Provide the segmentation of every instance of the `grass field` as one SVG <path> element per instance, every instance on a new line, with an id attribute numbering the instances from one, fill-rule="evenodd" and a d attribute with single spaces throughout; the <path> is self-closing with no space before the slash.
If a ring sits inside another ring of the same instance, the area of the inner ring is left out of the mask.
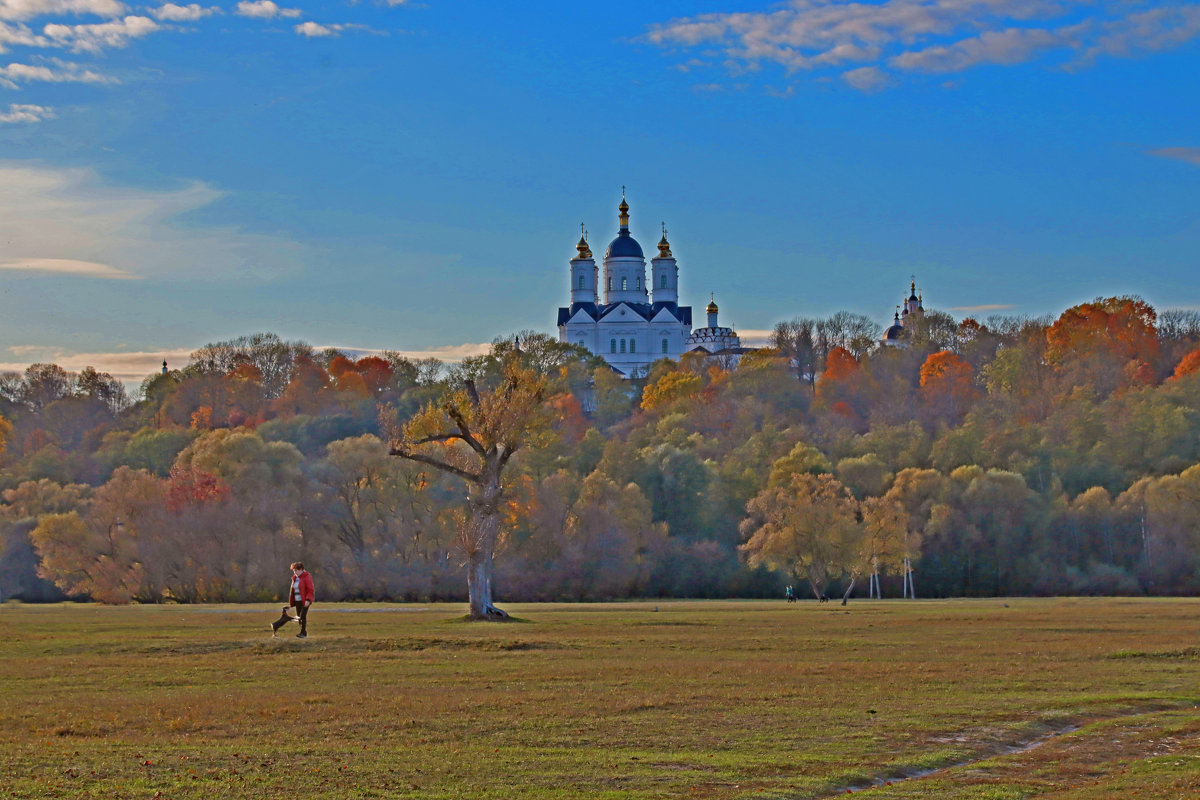
<path id="1" fill-rule="evenodd" d="M 463 623 L 464 606 L 316 605 L 310 617 L 310 639 L 271 638 L 267 627 L 278 607 L 210 606 L 108 607 L 73 605 L 0 607 L 0 798 L 504 798 L 814 798 L 864 788 L 862 798 L 1200 798 L 1200 600 L 1013 599 L 829 603 L 691 602 L 506 606 L 521 622 Z"/>

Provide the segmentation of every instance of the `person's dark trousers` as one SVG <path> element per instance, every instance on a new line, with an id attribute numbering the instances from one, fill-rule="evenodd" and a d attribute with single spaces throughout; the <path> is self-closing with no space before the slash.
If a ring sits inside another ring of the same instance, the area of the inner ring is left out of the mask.
<path id="1" fill-rule="evenodd" d="M 306 626 L 307 614 L 310 607 L 302 603 L 299 605 L 294 607 L 297 613 L 300 626 L 300 631 L 299 633 L 306 636 L 307 632 Z"/>

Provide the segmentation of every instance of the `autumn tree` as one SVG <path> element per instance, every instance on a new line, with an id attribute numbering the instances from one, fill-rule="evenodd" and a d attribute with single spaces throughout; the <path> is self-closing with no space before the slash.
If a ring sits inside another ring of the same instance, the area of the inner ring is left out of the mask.
<path id="1" fill-rule="evenodd" d="M 1156 330 L 1156 311 L 1141 298 L 1125 296 L 1102 298 L 1067 309 L 1046 331 L 1047 348 L 1046 358 L 1062 377 L 1067 386 L 1089 386 L 1103 397 L 1120 387 L 1153 383 L 1159 354 L 1159 342 Z"/>
<path id="2" fill-rule="evenodd" d="M 927 409 L 937 418 L 958 421 L 978 394 L 973 377 L 971 365 L 964 358 L 945 350 L 930 355 L 921 366 L 920 375 L 921 399 Z"/>
<path id="3" fill-rule="evenodd" d="M 786 572 L 796 581 L 806 581 L 817 598 L 823 598 L 828 582 L 851 569 L 860 561 L 862 532 L 857 519 L 857 505 L 845 487 L 830 474 L 815 475 L 800 472 L 792 474 L 786 484 L 768 487 L 747 504 L 748 517 L 739 526 L 747 540 L 740 548 L 751 566 L 763 565 Z"/>
<path id="4" fill-rule="evenodd" d="M 873 598 L 882 599 L 879 573 L 893 569 L 901 569 L 906 579 L 909 554 L 908 520 L 906 511 L 898 501 L 887 497 L 869 497 L 861 503 L 862 546 L 857 568 L 869 570 L 871 582 L 869 595 Z M 853 586 L 853 580 L 846 593 L 847 598 Z"/>
<path id="5" fill-rule="evenodd" d="M 478 386 L 473 378 L 466 378 L 460 388 L 446 391 L 439 403 L 428 405 L 404 425 L 392 426 L 390 453 L 438 469 L 464 480 L 468 488 L 468 510 L 460 519 L 459 544 L 468 566 L 469 616 L 473 619 L 503 618 L 508 615 L 493 604 L 492 592 L 493 560 L 500 537 L 505 488 L 502 478 L 513 456 L 524 448 L 545 445 L 552 435 L 552 418 L 548 398 L 546 377 L 523 365 L 514 353 L 503 360 L 498 380 L 492 385 Z"/>

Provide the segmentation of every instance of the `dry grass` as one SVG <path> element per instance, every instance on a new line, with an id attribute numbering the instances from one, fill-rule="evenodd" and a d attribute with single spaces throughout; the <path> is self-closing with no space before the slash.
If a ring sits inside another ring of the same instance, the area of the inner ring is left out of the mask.
<path id="1" fill-rule="evenodd" d="M 1200 798 L 1200 602 L 1189 600 L 1058 600 L 855 602 L 847 608 L 812 603 L 700 602 L 508 606 L 525 623 L 461 623 L 462 607 L 317 605 L 311 616 L 311 639 L 269 638 L 273 607 L 187 607 L 5 606 L 0 609 L 0 798 L 522 798 L 819 798 L 870 785 L 863 798 Z"/>

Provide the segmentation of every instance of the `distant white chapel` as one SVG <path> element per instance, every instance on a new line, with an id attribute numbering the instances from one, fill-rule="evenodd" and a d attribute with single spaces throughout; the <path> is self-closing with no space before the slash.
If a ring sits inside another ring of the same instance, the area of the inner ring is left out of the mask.
<path id="1" fill-rule="evenodd" d="M 616 238 L 609 245 L 603 260 L 603 302 L 599 302 L 600 272 L 584 234 L 579 240 L 576 257 L 570 260 L 570 306 L 558 308 L 559 341 L 575 343 L 604 358 L 611 367 L 626 377 L 642 377 L 654 361 L 664 358 L 676 359 L 685 352 L 700 351 L 710 355 L 737 356 L 745 352 L 735 331 L 717 324 L 718 309 L 714 301 L 707 306 L 707 327 L 692 329 L 692 307 L 678 305 L 679 267 L 667 241 L 665 225 L 648 281 L 642 248 L 629 232 L 629 207 L 623 194 L 619 209 L 620 228 Z"/>

